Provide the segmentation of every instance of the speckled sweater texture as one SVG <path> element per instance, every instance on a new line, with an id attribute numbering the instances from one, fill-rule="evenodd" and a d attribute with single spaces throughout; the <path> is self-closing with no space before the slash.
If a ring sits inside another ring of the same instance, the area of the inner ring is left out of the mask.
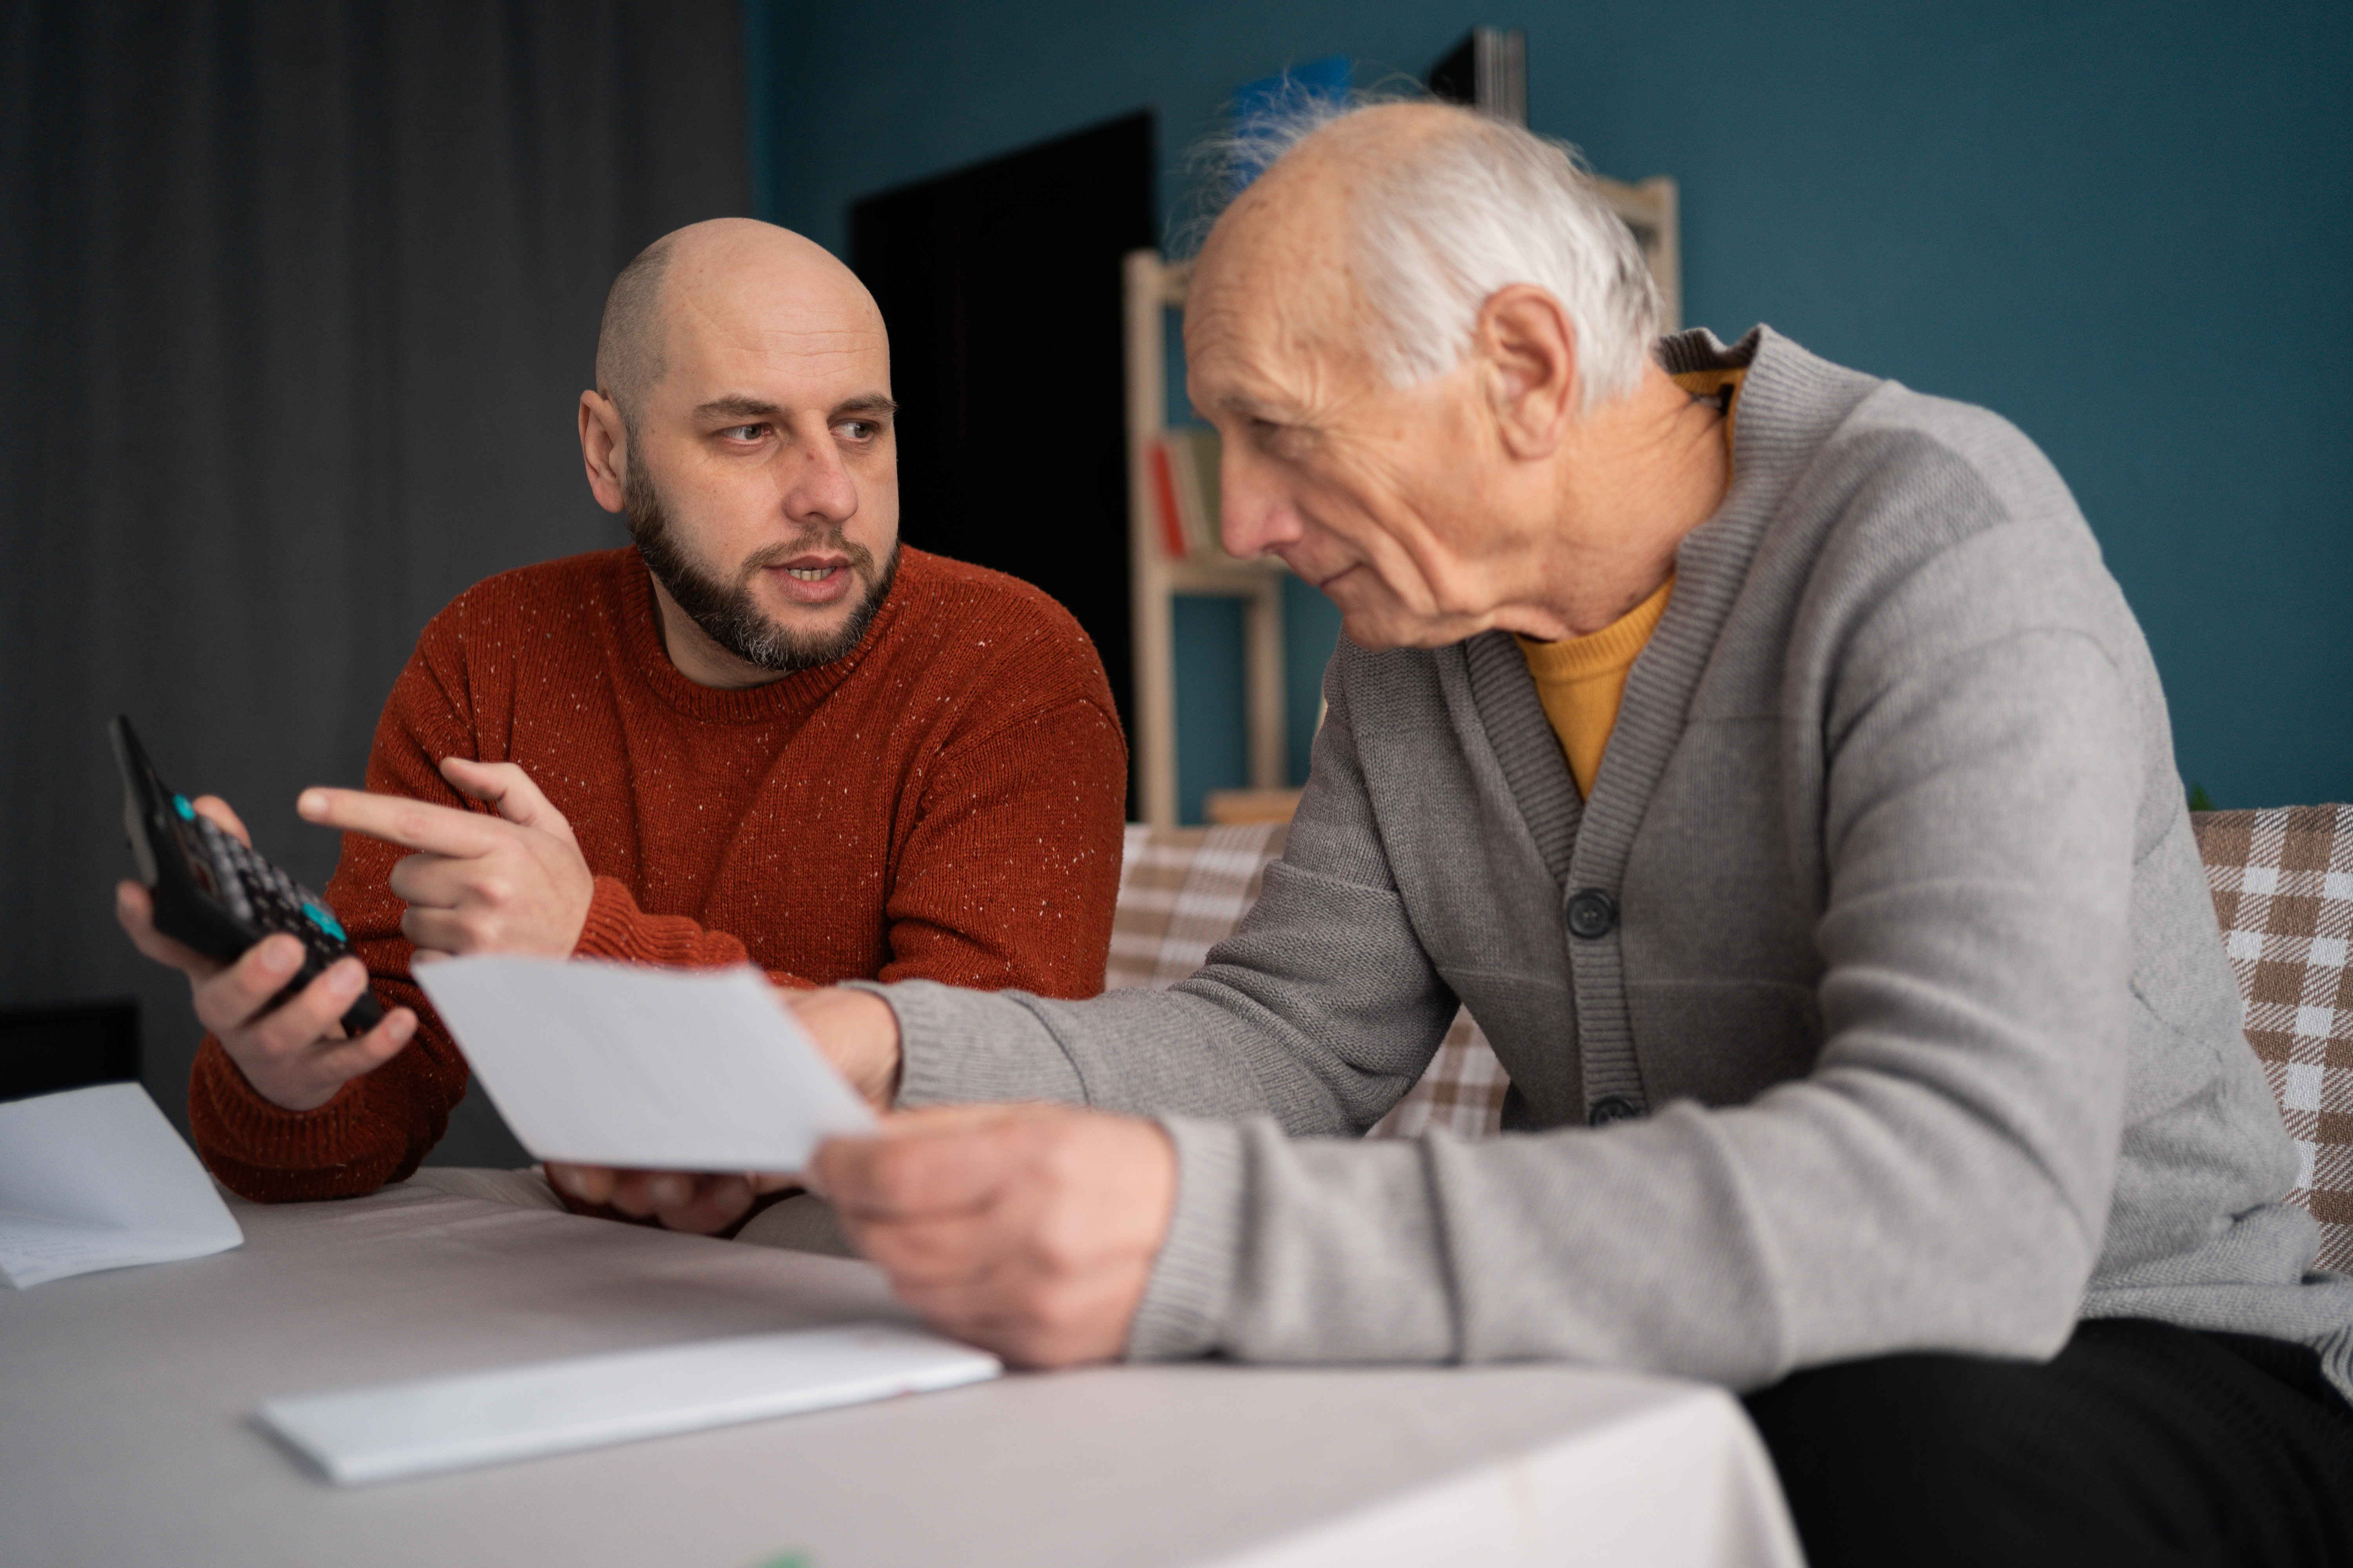
<path id="1" fill-rule="evenodd" d="M 682 677 L 663 651 L 648 571 L 633 548 L 547 562 L 485 580 L 430 622 L 385 705 L 368 766 L 367 789 L 473 810 L 437 772 L 443 756 L 520 763 L 570 823 L 596 881 L 578 957 L 701 969 L 754 962 L 785 986 L 916 979 L 1078 999 L 1101 991 L 1120 870 L 1126 750 L 1100 657 L 1074 620 L 1048 596 L 1008 577 L 906 548 L 892 593 L 856 648 L 839 661 L 745 691 L 705 688 Z M 468 1065 L 414 982 L 388 874 L 404 850 L 349 834 L 328 893 L 385 1003 L 416 1007 L 422 1023 L 410 1047 L 312 1112 L 288 1112 L 259 1097 L 209 1036 L 191 1075 L 191 1119 L 205 1162 L 223 1182 L 250 1200 L 288 1201 L 361 1194 L 409 1176 L 441 1136 L 468 1084 Z"/>

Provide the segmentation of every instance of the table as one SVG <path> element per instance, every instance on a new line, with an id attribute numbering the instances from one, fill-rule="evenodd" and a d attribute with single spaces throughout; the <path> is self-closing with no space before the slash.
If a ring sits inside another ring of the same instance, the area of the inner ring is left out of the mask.
<path id="1" fill-rule="evenodd" d="M 247 1245 L 214 1257 L 69 1278 L 0 1296 L 0 1563 L 33 1564 L 524 1564 L 840 1568 L 909 1564 L 1273 1568 L 1582 1562 L 1785 1568 L 1800 1562 L 1767 1458 L 1736 1401 L 1703 1384 L 1556 1366 L 1309 1370 L 1199 1364 L 1020 1375 L 960 1390 L 379 1487 L 337 1489 L 301 1467 L 250 1421 L 261 1399 L 585 1352 L 843 1320 L 912 1321 L 868 1265 L 532 1212 L 404 1185 L 356 1202 L 265 1207 L 232 1202 Z"/>

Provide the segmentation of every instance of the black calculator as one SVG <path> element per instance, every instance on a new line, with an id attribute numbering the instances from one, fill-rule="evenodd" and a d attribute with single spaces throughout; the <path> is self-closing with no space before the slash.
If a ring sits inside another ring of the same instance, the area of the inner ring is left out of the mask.
<path id="1" fill-rule="evenodd" d="M 123 783 L 126 837 L 142 879 L 153 893 L 153 924 L 160 932 L 210 958 L 231 963 L 270 934 L 283 932 L 301 940 L 305 956 L 301 969 L 270 1005 L 276 1007 L 301 991 L 337 959 L 353 954 L 346 934 L 325 902 L 199 812 L 162 781 L 126 716 L 117 715 L 109 727 Z M 385 1012 L 373 995 L 364 990 L 342 1018 L 346 1032 L 355 1037 L 380 1022 Z"/>

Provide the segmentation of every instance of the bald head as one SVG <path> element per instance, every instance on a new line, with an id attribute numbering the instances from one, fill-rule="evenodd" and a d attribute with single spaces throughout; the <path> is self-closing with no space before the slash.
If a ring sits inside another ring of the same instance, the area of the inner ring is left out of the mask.
<path id="1" fill-rule="evenodd" d="M 869 293 L 850 270 L 823 248 L 794 232 L 758 220 L 733 217 L 708 220 L 681 228 L 653 242 L 621 270 L 608 292 L 596 355 L 597 388 L 618 406 L 625 420 L 633 422 L 645 397 L 666 377 L 679 351 L 678 334 L 719 331 L 741 337 L 772 324 L 824 332 L 830 325 L 849 335 L 881 334 L 881 316 Z"/>
<path id="2" fill-rule="evenodd" d="M 627 418 L 647 387 L 659 383 L 667 368 L 657 322 L 660 290 L 677 235 L 662 237 L 645 249 L 622 270 L 609 290 L 601 323 L 595 366 L 596 387 L 620 406 Z"/>

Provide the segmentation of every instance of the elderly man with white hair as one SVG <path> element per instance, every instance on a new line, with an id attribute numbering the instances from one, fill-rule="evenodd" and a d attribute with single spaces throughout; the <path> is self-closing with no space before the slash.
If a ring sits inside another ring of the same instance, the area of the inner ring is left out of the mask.
<path id="1" fill-rule="evenodd" d="M 1576 1361 L 1716 1380 L 1747 1395 L 1816 1562 L 2353 1562 L 2353 1279 L 2311 1272 L 2316 1226 L 2286 1202 L 2297 1160 L 2240 1022 L 2146 643 L 2059 475 L 2000 418 L 1826 363 L 1764 327 L 1727 348 L 1704 331 L 1654 341 L 1656 301 L 1634 246 L 1556 146 L 1440 105 L 1383 105 L 1311 126 L 1219 218 L 1198 258 L 1185 327 L 1193 401 L 1221 430 L 1227 547 L 1278 556 L 1345 611 L 1310 781 L 1281 860 L 1242 929 L 1176 989 L 1072 1002 L 914 983 L 822 992 L 798 1005 L 855 1082 L 903 1110 L 878 1138 L 828 1145 L 814 1170 L 858 1245 L 938 1325 L 1034 1363 L 1219 1355 L 1256 1362 Z M 1460 1001 L 1475 1014 L 1513 1080 L 1504 1137 L 1358 1142 L 1422 1072 Z"/>

